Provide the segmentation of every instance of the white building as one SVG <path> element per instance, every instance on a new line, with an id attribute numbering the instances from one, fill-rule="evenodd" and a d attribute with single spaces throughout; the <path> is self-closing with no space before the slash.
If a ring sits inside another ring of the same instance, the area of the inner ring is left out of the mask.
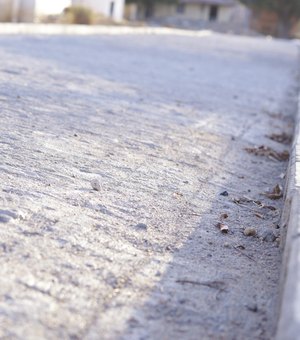
<path id="1" fill-rule="evenodd" d="M 41 17 L 51 15 L 57 15 L 62 13 L 65 7 L 71 6 L 71 0 L 0 0 L 0 21 L 9 22 L 33 22 L 37 20 Z"/>
<path id="2" fill-rule="evenodd" d="M 21 21 L 26 22 L 32 22 L 34 19 L 34 10 L 35 0 L 0 0 L 0 21 L 3 22 L 12 22 L 10 21 L 17 22 Z"/>
<path id="3" fill-rule="evenodd" d="M 72 1 L 70 0 L 35 0 L 35 12 L 36 16 L 54 15 L 61 14 L 65 8 L 71 6 Z"/>
<path id="4" fill-rule="evenodd" d="M 236 0 L 179 0 L 177 5 L 171 5 L 163 3 L 155 5 L 154 9 L 153 14 L 156 18 L 173 17 L 182 19 L 199 20 L 205 21 L 228 22 L 232 20 L 232 14 L 233 12 L 239 4 Z"/>
<path id="5" fill-rule="evenodd" d="M 116 21 L 121 21 L 123 18 L 124 12 L 125 0 L 72 0 L 72 5 L 79 5 L 91 8 L 94 12 L 103 14 L 104 16 L 109 17 Z"/>
<path id="6" fill-rule="evenodd" d="M 144 19 L 157 20 L 165 23 L 174 24 L 178 23 L 201 24 L 225 24 L 247 26 L 249 18 L 249 10 L 237 0 L 178 0 L 177 3 L 159 2 L 153 2 L 152 6 L 146 6 L 138 2 L 132 4 L 128 4 L 126 10 L 126 19 L 133 20 L 146 20 Z"/>

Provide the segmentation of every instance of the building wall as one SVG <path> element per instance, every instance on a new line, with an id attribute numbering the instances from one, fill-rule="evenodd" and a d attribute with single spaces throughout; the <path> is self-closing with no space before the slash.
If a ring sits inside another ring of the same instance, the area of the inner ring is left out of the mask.
<path id="1" fill-rule="evenodd" d="M 161 19 L 165 18 L 170 17 L 181 19 L 203 20 L 205 20 L 205 10 L 202 6 L 193 4 L 189 4 L 184 6 L 184 12 L 182 13 L 178 13 L 176 5 L 161 4 L 157 4 L 155 7 L 154 12 L 154 18 Z"/>
<path id="2" fill-rule="evenodd" d="M 9 22 L 33 22 L 34 20 L 35 0 L 0 0 L 0 21 Z"/>
<path id="3" fill-rule="evenodd" d="M 72 0 L 72 4 L 75 5 L 80 5 L 85 6 L 90 8 L 94 11 L 102 14 L 108 17 L 112 17 L 114 20 L 119 21 L 123 19 L 124 12 L 124 8 L 125 0 Z M 111 16 L 111 11 L 112 5 L 113 3 L 113 12 Z"/>
<path id="4" fill-rule="evenodd" d="M 71 6 L 72 1 L 70 0 L 35 0 L 35 12 L 36 16 L 41 16 L 54 15 L 61 14 L 66 7 Z"/>
<path id="5" fill-rule="evenodd" d="M 219 13 L 218 21 L 224 23 L 222 22 L 226 23 L 230 22 L 232 20 L 232 16 L 234 9 L 234 7 L 228 7 L 223 6 L 225 7 L 221 7 Z"/>
<path id="6" fill-rule="evenodd" d="M 0 22 L 7 22 L 11 21 L 11 17 L 12 5 L 11 0 L 0 0 L 0 9 L 1 7 L 0 14 Z"/>
<path id="7" fill-rule="evenodd" d="M 126 4 L 125 6 L 124 13 L 124 17 L 125 19 L 133 21 L 138 19 L 138 8 L 137 4 L 133 3 L 129 4 Z"/>
<path id="8" fill-rule="evenodd" d="M 232 10 L 230 20 L 233 24 L 240 25 L 241 27 L 248 28 L 250 27 L 250 23 L 252 14 L 250 10 L 244 5 L 240 4 L 238 5 L 233 7 Z"/>
<path id="9" fill-rule="evenodd" d="M 159 19 L 170 18 L 170 17 L 178 19 L 190 20 L 209 21 L 210 5 L 189 4 L 185 4 L 183 13 L 178 13 L 178 7 L 175 5 L 159 4 L 155 6 L 154 15 L 153 15 L 155 19 Z M 218 6 L 218 15 L 216 21 L 221 22 L 228 22 L 232 19 L 233 7 L 223 6 Z"/>
<path id="10" fill-rule="evenodd" d="M 17 9 L 18 7 L 17 20 L 19 22 L 33 22 L 35 18 L 35 0 L 21 0 L 17 1 L 15 0 L 16 6 Z"/>

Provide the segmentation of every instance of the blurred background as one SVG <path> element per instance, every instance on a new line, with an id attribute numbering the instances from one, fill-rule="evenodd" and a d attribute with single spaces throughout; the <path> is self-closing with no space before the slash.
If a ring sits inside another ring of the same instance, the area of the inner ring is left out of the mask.
<path id="1" fill-rule="evenodd" d="M 300 0 L 166 0 L 0 0 L 0 22 L 11 22 L 67 24 L 104 25 L 161 26 L 189 29 L 193 30 L 208 29 L 219 32 L 249 35 L 263 34 L 283 38 L 300 38 Z"/>

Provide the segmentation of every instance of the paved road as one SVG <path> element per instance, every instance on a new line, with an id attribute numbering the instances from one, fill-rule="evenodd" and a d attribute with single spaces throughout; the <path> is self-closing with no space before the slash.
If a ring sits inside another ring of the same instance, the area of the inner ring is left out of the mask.
<path id="1" fill-rule="evenodd" d="M 245 148 L 264 144 L 281 153 L 289 147 L 269 139 L 266 135 L 292 131 L 298 68 L 296 47 L 292 43 L 260 39 L 214 35 L 197 37 L 130 34 L 111 36 L 0 36 L 0 80 L 1 144 L 0 180 L 1 186 L 0 241 L 0 336 L 4 338 L 27 339 L 270 339 L 275 330 L 278 304 L 278 286 L 281 256 L 278 245 L 281 199 L 274 201 L 261 194 L 284 182 L 283 175 L 288 164 L 270 157 L 258 156 L 246 152 Z M 222 234 L 216 224 L 223 221 L 229 228 L 229 233 Z M 244 236 L 246 227 L 256 228 L 256 236 Z M 91 190 L 91 180 L 99 180 L 100 191 Z M 228 197 L 219 194 L 228 191 Z"/>

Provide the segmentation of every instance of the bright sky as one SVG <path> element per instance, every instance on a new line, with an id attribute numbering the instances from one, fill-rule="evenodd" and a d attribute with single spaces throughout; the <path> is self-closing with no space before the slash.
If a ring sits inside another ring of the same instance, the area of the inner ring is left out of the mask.
<path id="1" fill-rule="evenodd" d="M 36 4 L 37 12 L 39 12 L 45 14 L 58 14 L 62 12 L 64 8 L 70 6 L 71 4 L 71 0 L 36 0 Z"/>

